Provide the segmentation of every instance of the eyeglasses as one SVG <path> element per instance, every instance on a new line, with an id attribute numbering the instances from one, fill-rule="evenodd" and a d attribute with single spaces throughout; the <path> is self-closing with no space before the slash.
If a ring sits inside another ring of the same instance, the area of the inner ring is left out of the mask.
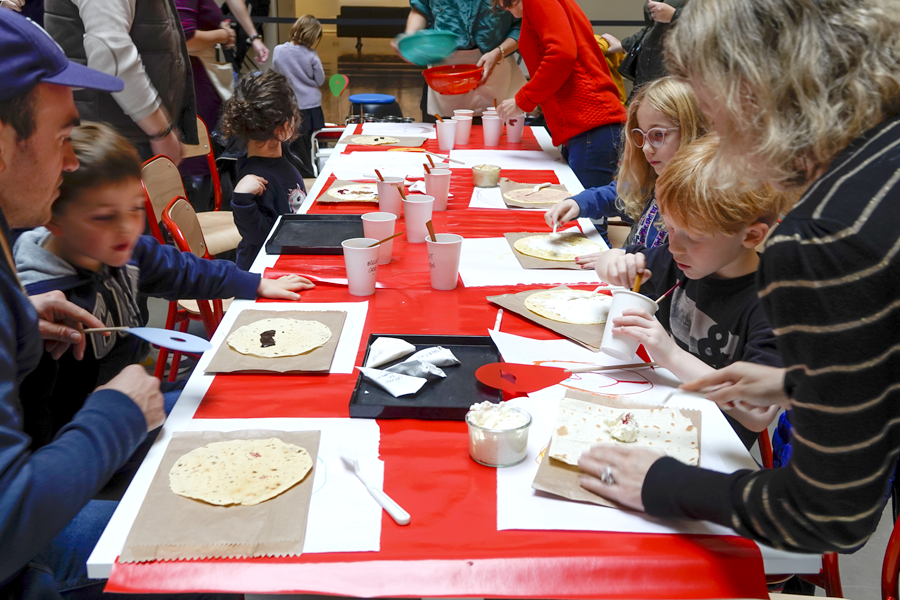
<path id="1" fill-rule="evenodd" d="M 675 131 L 681 129 L 678 127 L 670 128 L 652 128 L 646 132 L 638 128 L 630 130 L 630 138 L 636 147 L 641 148 L 649 141 L 650 145 L 655 148 L 661 147 L 665 142 L 666 134 L 670 131 Z"/>

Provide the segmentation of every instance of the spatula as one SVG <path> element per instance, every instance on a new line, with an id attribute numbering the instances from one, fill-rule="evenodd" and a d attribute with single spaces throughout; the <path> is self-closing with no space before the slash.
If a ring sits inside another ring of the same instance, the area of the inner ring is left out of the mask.
<path id="1" fill-rule="evenodd" d="M 372 496 L 384 509 L 393 519 L 399 525 L 408 525 L 410 522 L 410 515 L 383 491 L 374 487 L 362 474 L 356 452 L 346 447 L 341 447 L 340 450 L 342 457 L 347 466 L 351 467 L 360 481 L 362 482 Z"/>
<path id="2" fill-rule="evenodd" d="M 525 393 L 539 390 L 559 383 L 569 378 L 573 374 L 643 368 L 656 366 L 656 362 L 606 366 L 590 365 L 568 369 L 557 367 L 509 363 L 489 363 L 477 369 L 475 373 L 476 377 L 481 383 L 500 390 Z"/>
<path id="3" fill-rule="evenodd" d="M 110 327 L 106 328 L 93 328 L 80 330 L 82 333 L 123 332 L 136 336 L 154 345 L 183 353 L 194 354 L 201 354 L 213 347 L 210 342 L 194 335 L 182 332 L 159 328 L 143 327 Z"/>

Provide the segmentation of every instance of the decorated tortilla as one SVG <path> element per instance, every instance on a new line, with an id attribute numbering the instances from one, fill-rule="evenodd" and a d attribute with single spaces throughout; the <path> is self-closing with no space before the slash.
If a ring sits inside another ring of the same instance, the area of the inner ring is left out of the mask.
<path id="1" fill-rule="evenodd" d="M 629 447 L 642 447 L 660 451 L 689 465 L 698 465 L 700 452 L 698 430 L 689 419 L 682 414 L 679 409 L 663 407 L 642 409 L 628 409 L 614 408 L 565 397 L 560 403 L 555 427 L 551 435 L 550 457 L 575 466 L 581 455 L 597 443 L 625 444 Z M 619 439 L 623 421 L 636 421 L 636 434 L 631 442 L 624 442 Z M 630 413 L 630 418 L 624 419 L 623 413 Z"/>
<path id="2" fill-rule="evenodd" d="M 378 197 L 377 184 L 348 184 L 350 185 L 334 186 L 327 191 L 328 195 L 343 201 L 377 201 Z"/>
<path id="3" fill-rule="evenodd" d="M 545 188 L 534 193 L 533 188 L 521 188 L 507 191 L 503 196 L 509 201 L 521 204 L 556 204 L 572 196 L 567 190 Z"/>
<path id="4" fill-rule="evenodd" d="M 238 328 L 227 337 L 227 344 L 238 353 L 266 358 L 273 358 L 300 355 L 325 345 L 332 338 L 332 331 L 320 321 L 285 318 L 270 318 L 260 320 Z"/>
<path id="5" fill-rule="evenodd" d="M 352 137 L 350 141 L 351 143 L 359 145 L 368 145 L 373 146 L 399 143 L 400 139 L 395 137 L 383 136 L 362 135 Z"/>
<path id="6" fill-rule="evenodd" d="M 606 322 L 612 300 L 611 296 L 604 294 L 597 294 L 587 291 L 561 289 L 536 292 L 526 298 L 524 304 L 527 309 L 536 314 L 555 321 L 572 324 L 583 325 L 601 324 Z"/>
<path id="7" fill-rule="evenodd" d="M 312 458 L 306 449 L 274 438 L 249 440 L 235 440 L 211 443 L 191 451 L 179 458 L 169 472 L 169 484 L 173 492 L 179 495 L 216 505 L 255 505 L 270 499 L 286 491 L 306 477 L 312 467 Z"/>
<path id="8" fill-rule="evenodd" d="M 517 251 L 525 255 L 552 261 L 569 262 L 574 261 L 576 257 L 602 251 L 603 247 L 581 235 L 562 236 L 557 239 L 552 239 L 550 234 L 545 235 L 538 235 L 521 238 L 515 242 L 514 246 Z"/>

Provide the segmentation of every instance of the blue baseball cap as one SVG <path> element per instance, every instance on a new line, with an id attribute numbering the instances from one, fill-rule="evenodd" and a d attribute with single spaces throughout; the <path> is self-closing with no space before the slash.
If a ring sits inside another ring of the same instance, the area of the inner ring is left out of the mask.
<path id="1" fill-rule="evenodd" d="M 35 85 L 42 82 L 77 88 L 87 88 L 110 92 L 118 92 L 124 88 L 124 82 L 118 78 L 69 60 L 61 48 L 44 29 L 31 20 L 11 10 L 1 9 L 0 14 L 0 81 L 4 82 L 0 88 L 0 102 L 8 100 L 27 92 Z"/>

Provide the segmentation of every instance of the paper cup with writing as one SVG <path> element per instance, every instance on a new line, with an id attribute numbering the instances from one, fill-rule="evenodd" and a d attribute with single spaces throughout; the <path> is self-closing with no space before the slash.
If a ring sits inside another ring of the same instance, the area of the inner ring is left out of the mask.
<path id="1" fill-rule="evenodd" d="M 436 124 L 439 149 L 445 151 L 453 150 L 455 142 L 456 132 L 458 122 L 451 119 L 446 119 Z"/>
<path id="2" fill-rule="evenodd" d="M 430 268 L 431 288 L 438 290 L 451 290 L 457 287 L 461 248 L 463 237 L 455 234 L 436 234 L 437 241 L 432 241 L 429 235 L 426 240 Z"/>
<path id="3" fill-rule="evenodd" d="M 472 121 L 472 116 L 455 116 L 451 119 L 458 122 L 457 123 L 455 142 L 456 146 L 468 145 L 471 131 Z"/>
<path id="4" fill-rule="evenodd" d="M 403 185 L 404 178 L 398 177 L 385 177 L 383 181 L 377 181 L 377 188 L 380 212 L 388 212 L 393 214 L 398 217 L 401 215 L 402 206 L 399 186 Z"/>
<path id="5" fill-rule="evenodd" d="M 362 215 L 364 234 L 366 238 L 372 238 L 376 240 L 381 240 L 389 237 L 394 233 L 397 216 L 392 213 L 384 212 L 374 212 Z M 378 264 L 381 265 L 390 263 L 392 258 L 392 248 L 394 240 L 392 239 L 387 242 L 383 243 L 378 246 L 379 251 L 378 256 Z"/>
<path id="6" fill-rule="evenodd" d="M 425 195 L 413 195 L 406 198 L 403 202 L 406 230 L 406 235 L 408 243 L 423 243 L 428 235 L 426 224 L 432 217 L 434 197 Z"/>
<path id="7" fill-rule="evenodd" d="M 621 360 L 629 360 L 633 358 L 640 343 L 635 339 L 627 335 L 614 332 L 613 320 L 621 316 L 624 310 L 634 308 L 647 310 L 652 316 L 659 308 L 657 303 L 643 295 L 629 290 L 614 290 L 606 325 L 601 343 L 601 352 Z"/>
<path id="8" fill-rule="evenodd" d="M 350 294 L 356 296 L 365 296 L 372 295 L 375 291 L 378 266 L 379 247 L 369 247 L 378 241 L 377 239 L 365 238 L 352 238 L 342 242 L 343 252 L 349 287 Z"/>
<path id="9" fill-rule="evenodd" d="M 512 117 L 506 122 L 506 127 L 507 143 L 520 143 L 522 139 L 525 125 L 525 114 L 520 114 Z"/>
<path id="10" fill-rule="evenodd" d="M 483 116 L 482 118 L 484 141 L 485 147 L 495 147 L 499 145 L 499 141 L 502 129 L 502 122 L 498 116 Z"/>
<path id="11" fill-rule="evenodd" d="M 451 172 L 449 169 L 432 169 L 430 174 L 426 172 L 424 179 L 425 183 L 426 193 L 434 198 L 433 212 L 445 211 L 447 208 L 447 199 L 449 191 Z"/>

